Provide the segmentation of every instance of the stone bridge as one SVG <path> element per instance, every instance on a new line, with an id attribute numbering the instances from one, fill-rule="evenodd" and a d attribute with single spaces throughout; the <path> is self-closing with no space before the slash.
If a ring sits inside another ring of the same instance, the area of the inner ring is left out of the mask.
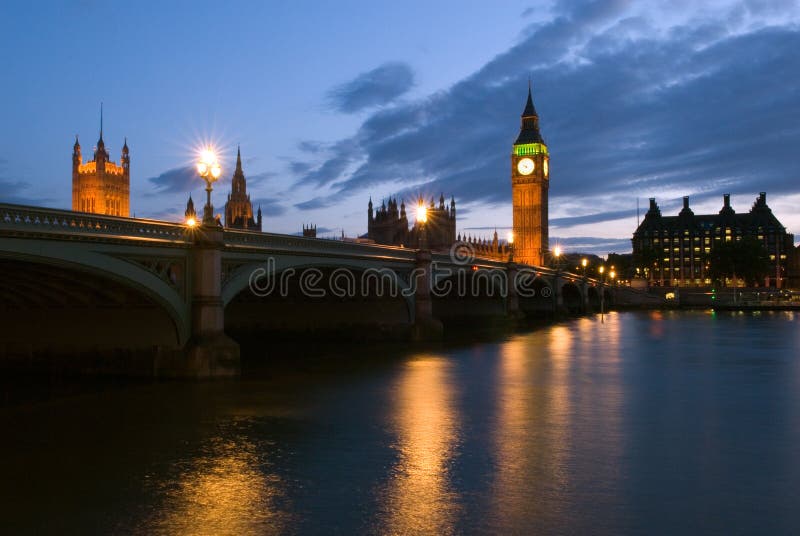
<path id="1" fill-rule="evenodd" d="M 17 362 L 45 361 L 50 367 L 79 358 L 92 370 L 196 377 L 234 375 L 239 371 L 239 338 L 253 338 L 264 341 L 285 337 L 330 336 L 351 340 L 396 338 L 425 339 L 440 337 L 443 329 L 471 323 L 554 315 L 563 312 L 580 314 L 613 302 L 609 288 L 574 274 L 471 256 L 467 250 L 451 254 L 368 244 L 178 224 L 153 220 L 106 216 L 0 203 L 0 357 Z"/>

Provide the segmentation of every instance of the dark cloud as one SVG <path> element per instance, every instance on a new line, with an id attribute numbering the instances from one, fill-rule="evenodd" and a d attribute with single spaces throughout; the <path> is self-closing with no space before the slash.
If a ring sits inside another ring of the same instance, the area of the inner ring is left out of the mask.
<path id="1" fill-rule="evenodd" d="M 294 204 L 294 207 L 301 210 L 311 210 L 328 207 L 336 203 L 335 199 L 328 196 L 321 196 L 302 202 Z"/>
<path id="2" fill-rule="evenodd" d="M 327 96 L 330 103 L 336 110 L 346 113 L 354 113 L 364 109 L 389 103 L 405 93 L 414 85 L 414 74 L 410 66 L 401 62 L 388 62 L 372 70 L 361 74 L 354 79 L 338 86 L 329 91 Z"/>
<path id="3" fill-rule="evenodd" d="M 408 198 L 419 192 L 454 194 L 460 204 L 506 205 L 511 201 L 509 152 L 517 131 L 529 74 L 533 76 L 534 96 L 543 133 L 551 151 L 550 213 L 559 215 L 559 207 L 568 202 L 572 214 L 552 220 L 555 225 L 565 226 L 610 221 L 635 215 L 636 197 L 664 196 L 670 205 L 684 192 L 699 201 L 727 192 L 753 195 L 762 190 L 777 194 L 798 192 L 796 148 L 800 140 L 800 54 L 800 30 L 794 26 L 773 26 L 731 34 L 726 18 L 695 17 L 668 30 L 653 31 L 646 19 L 626 13 L 627 2 L 573 2 L 549 23 L 535 25 L 519 43 L 449 89 L 417 101 L 375 111 L 367 117 L 355 135 L 340 142 L 320 165 L 304 174 L 300 181 L 329 187 L 329 194 L 295 205 L 299 208 L 317 208 L 331 204 L 327 201 L 389 184 L 407 184 L 401 195 Z M 731 19 L 744 17 L 733 9 L 728 12 Z"/>
<path id="4" fill-rule="evenodd" d="M 251 200 L 254 212 L 257 211 L 260 205 L 262 212 L 262 216 L 265 218 L 281 216 L 286 212 L 287 208 L 278 198 L 262 197 Z"/>
<path id="5" fill-rule="evenodd" d="M 189 192 L 198 187 L 202 182 L 194 167 L 184 167 L 171 169 L 155 177 L 148 178 L 147 181 L 153 185 L 155 189 L 153 194 L 176 193 L 182 193 Z"/>
<path id="6" fill-rule="evenodd" d="M 30 197 L 23 192 L 30 189 L 30 184 L 23 181 L 18 181 L 6 180 L 0 177 L 0 203 L 5 203 L 25 205 L 44 206 L 52 202 L 52 198 Z"/>

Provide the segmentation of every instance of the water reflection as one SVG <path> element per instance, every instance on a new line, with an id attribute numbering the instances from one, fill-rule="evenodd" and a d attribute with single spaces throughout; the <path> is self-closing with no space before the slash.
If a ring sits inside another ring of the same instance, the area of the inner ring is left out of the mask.
<path id="1" fill-rule="evenodd" d="M 180 473 L 173 479 L 164 479 L 164 475 L 153 475 L 157 486 L 153 493 L 162 498 L 156 513 L 145 525 L 145 533 L 168 534 L 282 534 L 288 527 L 292 517 L 277 509 L 276 501 L 282 496 L 282 484 L 279 477 L 271 471 L 264 445 L 259 449 L 239 431 L 223 430 L 219 435 L 208 440 L 197 457 L 174 466 Z"/>
<path id="2" fill-rule="evenodd" d="M 386 532 L 396 534 L 448 534 L 454 532 L 454 524 L 459 508 L 459 497 L 451 483 L 450 467 L 459 439 L 458 425 L 459 419 L 454 404 L 454 389 L 450 374 L 451 362 L 435 356 L 425 356 L 408 362 L 399 377 L 393 393 L 391 413 L 393 417 L 392 425 L 398 441 L 392 446 L 398 455 L 398 460 L 392 471 L 385 492 L 383 526 Z"/>

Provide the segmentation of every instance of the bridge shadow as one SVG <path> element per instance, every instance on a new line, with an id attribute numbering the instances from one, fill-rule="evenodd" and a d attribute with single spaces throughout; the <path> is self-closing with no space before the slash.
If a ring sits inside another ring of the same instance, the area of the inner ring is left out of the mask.
<path id="1" fill-rule="evenodd" d="M 316 266 L 309 268 L 294 268 L 291 273 L 277 272 L 275 286 L 268 292 L 244 288 L 225 307 L 225 331 L 244 346 L 257 345 L 267 342 L 308 341 L 376 341 L 408 338 L 412 321 L 413 303 L 403 296 L 401 287 L 396 277 L 365 276 L 363 271 Z"/>
<path id="2" fill-rule="evenodd" d="M 0 324 L 2 328 L 0 351 L 4 357 L 4 367 L 26 369 L 79 370 L 95 372 L 129 370 L 151 366 L 155 347 L 173 348 L 179 345 L 179 333 L 174 319 L 153 297 L 129 284 L 80 268 L 18 260 L 0 259 Z"/>

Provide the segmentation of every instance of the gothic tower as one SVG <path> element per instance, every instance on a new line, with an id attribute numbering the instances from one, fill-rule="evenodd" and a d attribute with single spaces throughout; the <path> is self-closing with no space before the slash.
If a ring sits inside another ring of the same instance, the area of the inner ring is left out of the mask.
<path id="1" fill-rule="evenodd" d="M 77 211 L 128 217 L 130 212 L 129 202 L 130 188 L 130 158 L 126 139 L 122 149 L 120 164 L 111 161 L 103 140 L 103 123 L 101 106 L 100 133 L 93 159 L 83 164 L 81 149 L 77 135 L 73 150 L 72 175 L 72 210 Z"/>
<path id="2" fill-rule="evenodd" d="M 246 182 L 242 167 L 240 151 L 237 147 L 237 161 L 235 170 L 232 179 L 232 188 L 225 206 L 225 225 L 230 228 L 235 228 L 249 230 L 262 230 L 261 208 L 258 211 L 257 219 L 254 219 L 252 204 L 246 190 Z"/>
<path id="3" fill-rule="evenodd" d="M 538 116 L 532 101 L 530 83 L 526 105 L 522 113 L 520 133 L 513 145 L 511 164 L 514 246 L 514 257 L 517 262 L 539 266 L 544 266 L 548 252 L 548 210 L 549 158 L 548 149 L 539 131 Z"/>

